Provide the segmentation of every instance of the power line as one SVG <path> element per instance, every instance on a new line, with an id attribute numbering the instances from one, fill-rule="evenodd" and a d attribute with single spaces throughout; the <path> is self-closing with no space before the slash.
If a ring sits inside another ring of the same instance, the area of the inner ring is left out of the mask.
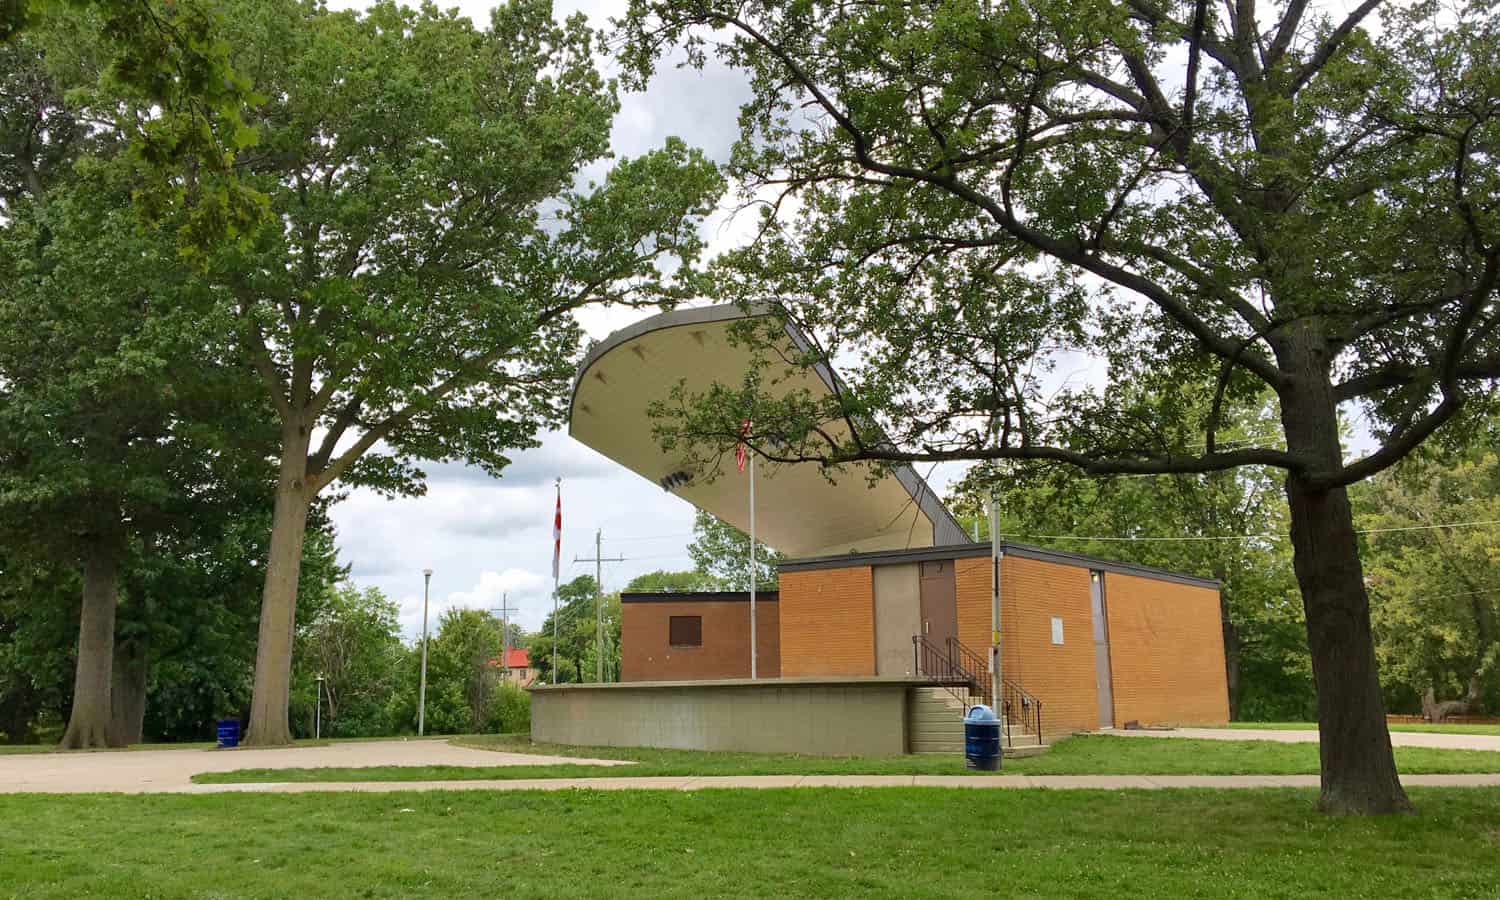
<path id="1" fill-rule="evenodd" d="M 1421 599 L 1428 600 L 1446 599 L 1459 597 L 1494 594 L 1500 593 L 1500 584 L 1489 588 L 1477 590 L 1453 593 L 1433 596 L 1419 595 Z M 1380 594 L 1385 593 L 1378 588 L 1374 588 L 1370 593 Z"/>
<path id="2" fill-rule="evenodd" d="M 1399 532 L 1408 531 L 1495 525 L 1500 525 L 1500 520 L 1483 520 L 1479 521 L 1440 524 L 1405 526 L 1360 530 L 1356 533 L 1365 534 Z"/>
<path id="3" fill-rule="evenodd" d="M 1281 539 L 1288 536 L 1282 533 L 1253 533 L 1238 535 L 1206 536 L 1141 536 L 1135 537 L 1063 535 L 1017 535 L 1018 539 L 1037 540 L 1119 542 L 1183 542 L 1206 541 L 1230 541 L 1272 539 Z M 1383 528 L 1357 529 L 1355 534 L 1375 534 L 1500 525 L 1500 520 L 1480 520 L 1476 521 L 1388 527 Z"/>
<path id="4" fill-rule="evenodd" d="M 695 534 L 691 532 L 672 534 L 617 537 L 611 540 L 617 543 L 626 542 L 633 542 L 663 540 L 678 540 L 695 537 Z"/>

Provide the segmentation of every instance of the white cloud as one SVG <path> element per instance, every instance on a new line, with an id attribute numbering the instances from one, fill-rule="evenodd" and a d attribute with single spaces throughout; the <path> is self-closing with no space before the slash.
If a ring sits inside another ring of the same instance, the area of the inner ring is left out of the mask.
<path id="1" fill-rule="evenodd" d="M 429 622 L 433 628 L 444 610 L 455 607 L 495 608 L 506 595 L 521 626 L 535 631 L 552 608 L 552 522 L 555 478 L 563 478 L 564 522 L 562 580 L 593 573 L 595 565 L 573 559 L 593 556 L 595 528 L 603 531 L 605 557 L 625 556 L 627 560 L 602 567 L 606 590 L 620 589 L 635 575 L 654 570 L 691 568 L 686 551 L 694 516 L 693 507 L 559 432 L 543 434 L 540 447 L 516 452 L 499 479 L 463 463 L 425 463 L 429 490 L 423 497 L 390 499 L 359 489 L 332 509 L 342 561 L 351 565 L 351 578 L 362 586 L 375 586 L 399 601 L 401 629 L 409 639 L 421 632 L 424 568 L 434 569 Z M 750 93 L 744 76 L 711 60 L 702 72 L 665 63 L 654 77 L 648 92 L 623 94 L 611 138 L 616 157 L 640 155 L 676 135 L 722 163 L 738 133 L 737 112 Z M 751 237 L 760 217 L 754 207 L 733 212 L 742 199 L 730 194 L 702 232 L 714 253 L 739 245 Z M 615 308 L 588 310 L 578 318 L 590 338 L 598 339 L 652 312 Z M 625 0 L 566 0 L 555 5 L 556 17 L 582 10 L 595 28 L 607 27 L 607 18 L 624 14 Z M 484 27 L 489 21 L 490 0 L 467 0 L 454 4 L 439 0 L 442 7 L 453 5 Z M 939 490 L 951 476 L 939 471 L 932 487 Z M 329 4 L 340 8 L 366 4 L 346 1 Z M 602 166 L 587 173 L 597 179 L 607 169 Z M 618 72 L 612 61 L 604 60 L 606 72 Z"/>

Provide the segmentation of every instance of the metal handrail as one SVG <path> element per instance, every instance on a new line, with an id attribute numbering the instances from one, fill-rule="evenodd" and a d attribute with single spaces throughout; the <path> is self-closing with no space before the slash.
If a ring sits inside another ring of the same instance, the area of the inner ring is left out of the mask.
<path id="1" fill-rule="evenodd" d="M 955 637 L 948 637 L 947 641 L 950 657 L 956 660 L 959 666 L 969 673 L 972 681 L 972 693 L 977 694 L 982 700 L 993 708 L 995 699 L 992 695 L 992 686 L 988 679 L 983 679 L 979 676 L 988 670 L 988 662 Z"/>
<path id="2" fill-rule="evenodd" d="M 1037 745 L 1043 744 L 1041 725 L 1041 701 L 1013 682 L 1002 677 L 1000 707 L 1004 716 L 1007 746 L 1012 746 L 1011 725 L 1016 721 L 1020 721 L 1025 729 L 1035 735 Z M 986 660 L 955 637 L 948 637 L 949 655 L 974 672 L 984 671 L 989 666 Z M 976 692 L 989 700 L 992 707 L 996 706 L 991 684 L 986 683 Z"/>
<path id="3" fill-rule="evenodd" d="M 970 704 L 970 689 L 975 683 L 975 675 L 958 664 L 950 648 L 940 647 L 922 635 L 913 635 L 915 673 L 942 687 L 963 704 L 966 714 Z M 962 685 L 963 691 L 958 690 L 955 685 Z"/>

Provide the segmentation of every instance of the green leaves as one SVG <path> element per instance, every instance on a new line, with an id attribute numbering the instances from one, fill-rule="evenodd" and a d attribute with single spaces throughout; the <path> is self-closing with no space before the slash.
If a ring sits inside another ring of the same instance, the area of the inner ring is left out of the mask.
<path id="1" fill-rule="evenodd" d="M 239 181 L 236 156 L 256 143 L 257 133 L 244 119 L 245 110 L 260 99 L 245 76 L 230 64 L 230 45 L 224 40 L 218 5 L 210 0 L 20 0 L 15 16 L 0 26 L 0 41 L 13 41 L 23 30 L 42 43 L 50 43 L 70 63 L 78 63 L 76 88 L 90 96 L 90 118 L 107 124 L 127 143 L 138 179 L 132 195 L 147 227 L 175 227 L 184 257 L 200 261 L 217 244 L 243 239 L 269 213 L 263 196 Z"/>
<path id="2" fill-rule="evenodd" d="M 449 13 L 378 3 L 362 14 L 330 12 L 285 0 L 226 15 L 241 66 L 270 99 L 253 111 L 262 142 L 244 158 L 247 181 L 268 196 L 278 225 L 260 230 L 249 247 L 228 247 L 212 262 L 213 279 L 235 298 L 237 331 L 282 413 L 328 435 L 309 460 L 308 480 L 317 490 L 336 480 L 402 493 L 421 491 L 420 459 L 461 459 L 499 473 L 512 450 L 533 445 L 536 431 L 558 421 L 581 336 L 571 312 L 590 303 L 671 303 L 683 294 L 677 282 L 701 251 L 697 227 L 723 186 L 710 162 L 677 140 L 641 159 L 620 161 L 596 187 L 574 189 L 582 168 L 605 159 L 616 94 L 594 67 L 594 36 L 579 18 L 556 24 L 546 2 L 518 0 L 498 8 L 487 32 Z"/>
<path id="3" fill-rule="evenodd" d="M 1344 484 L 1392 462 L 1465 405 L 1491 395 L 1500 369 L 1500 333 L 1493 309 L 1500 255 L 1500 209 L 1487 150 L 1497 139 L 1495 2 L 1476 0 L 1448 13 L 1423 3 L 1389 10 L 1384 28 L 1367 27 L 1365 6 L 1343 18 L 1295 4 L 1229 16 L 1211 5 L 1100 2 L 804 3 L 797 6 L 639 0 L 618 25 L 628 71 L 640 84 L 673 47 L 700 65 L 708 47 L 748 77 L 753 91 L 727 173 L 746 201 L 774 204 L 755 243 L 715 265 L 705 293 L 771 309 L 803 329 L 845 378 L 838 396 L 820 405 L 793 401 L 763 377 L 751 413 L 829 427 L 797 454 L 819 462 L 1004 457 L 1067 460 L 1096 472 L 1175 471 L 1262 462 Z M 1390 451 L 1342 469 L 1336 451 L 1258 441 L 1235 452 L 1207 452 L 1209 415 L 1192 443 L 1161 447 L 1157 424 L 1126 405 L 1131 384 L 1145 377 L 1242 399 L 1268 389 L 1289 400 L 1309 369 L 1382 425 Z M 663 436 L 722 452 L 734 435 L 711 415 L 738 384 L 678 398 Z M 770 371 L 781 365 L 773 338 L 761 345 Z"/>
<path id="4" fill-rule="evenodd" d="M 1423 693 L 1432 688 L 1440 700 L 1464 696 L 1472 679 L 1476 680 L 1483 701 L 1500 703 L 1500 525 L 1482 525 L 1448 529 L 1386 530 L 1460 522 L 1494 522 L 1500 519 L 1500 463 L 1490 439 L 1466 451 L 1415 458 L 1361 486 L 1353 495 L 1359 527 L 1374 531 L 1365 538 L 1365 555 L 1379 659 L 1389 695 L 1404 708 L 1416 709 Z"/>
<path id="5" fill-rule="evenodd" d="M 745 591 L 749 590 L 750 556 L 749 535 L 701 510 L 694 521 L 694 539 L 687 548 L 699 577 L 712 581 L 715 589 L 729 591 Z M 754 571 L 758 590 L 776 590 L 778 582 L 777 565 L 783 557 L 777 551 L 758 543 L 756 547 Z"/>

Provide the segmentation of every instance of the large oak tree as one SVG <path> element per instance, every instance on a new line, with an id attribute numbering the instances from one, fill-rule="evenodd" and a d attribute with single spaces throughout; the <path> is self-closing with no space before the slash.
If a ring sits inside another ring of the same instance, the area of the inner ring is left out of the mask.
<path id="1" fill-rule="evenodd" d="M 605 162 L 616 90 L 595 68 L 595 37 L 580 16 L 557 24 L 547 0 L 515 0 L 496 9 L 487 29 L 428 5 L 416 11 L 381 2 L 362 13 L 328 11 L 313 3 L 264 0 L 225 8 L 233 63 L 267 100 L 247 118 L 259 131 L 257 145 L 238 156 L 241 180 L 269 198 L 273 224 L 212 260 L 212 276 L 233 298 L 238 339 L 250 354 L 280 421 L 279 478 L 263 597 L 249 743 L 286 744 L 298 568 L 307 510 L 336 483 L 404 494 L 422 490 L 421 460 L 462 460 L 499 474 L 513 449 L 534 446 L 537 430 L 559 420 L 582 336 L 572 313 L 587 304 L 660 302 L 674 297 L 673 272 L 699 254 L 698 220 L 712 208 L 723 185 L 712 163 L 676 140 L 645 156 L 618 161 L 597 184 L 584 181 L 585 168 Z"/>
<path id="2" fill-rule="evenodd" d="M 789 442 L 757 451 L 776 459 L 824 462 L 1022 459 L 1071 464 L 1093 474 L 1208 472 L 1255 464 L 1281 469 L 1319 701 L 1323 810 L 1374 813 L 1409 810 L 1390 750 L 1347 487 L 1388 467 L 1439 431 L 1464 426 L 1465 408 L 1500 376 L 1500 207 L 1499 17 L 1493 0 L 1447 5 L 1366 0 L 1337 15 L 1300 0 L 990 0 L 767 3 L 718 0 L 636 0 L 623 26 L 629 60 L 643 77 L 669 47 L 684 46 L 697 60 L 712 52 L 749 73 L 753 91 L 729 174 L 768 209 L 756 244 L 726 261 L 715 289 L 724 297 L 765 304 L 800 324 L 816 343 L 808 358 L 841 362 L 848 378 L 830 399 L 801 393 L 777 400 L 732 384 L 681 398 L 666 437 L 722 453 L 745 415 Z M 1243 443 L 1221 441 L 1217 398 L 1201 416 L 1126 386 L 1150 380 L 1205 385 L 1214 398 L 1274 394 L 1281 428 Z M 1376 445 L 1350 458 L 1340 438 L 1340 415 L 1359 414 Z M 1190 417 L 1194 439 L 1163 425 Z M 764 339 L 766 365 L 781 364 Z"/>

